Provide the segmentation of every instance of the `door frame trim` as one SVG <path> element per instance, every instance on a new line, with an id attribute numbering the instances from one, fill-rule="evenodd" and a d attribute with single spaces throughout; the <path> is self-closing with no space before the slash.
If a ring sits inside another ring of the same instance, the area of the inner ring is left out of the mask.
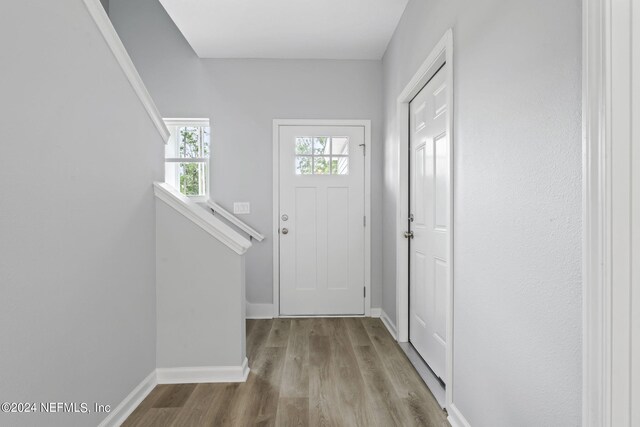
<path id="1" fill-rule="evenodd" d="M 273 224 L 272 232 L 273 238 L 273 314 L 274 318 L 280 317 L 280 279 L 279 234 L 279 202 L 280 198 L 279 177 L 279 147 L 280 127 L 285 126 L 346 126 L 363 127 L 364 131 L 365 154 L 364 166 L 365 170 L 364 183 L 364 198 L 365 202 L 364 213 L 367 218 L 366 222 L 364 242 L 365 254 L 364 260 L 365 268 L 364 277 L 366 292 L 364 304 L 364 316 L 368 317 L 371 313 L 371 231 L 372 227 L 371 212 L 371 155 L 373 151 L 371 145 L 371 120 L 317 119 L 273 119 L 273 142 L 272 146 L 273 156 Z"/>
<path id="2" fill-rule="evenodd" d="M 607 134 L 608 90 L 611 82 L 607 80 L 606 57 L 608 40 L 606 11 L 611 7 L 608 0 L 583 0 L 583 58 L 582 71 L 583 85 L 582 90 L 583 162 L 583 336 L 582 423 L 583 427 L 611 427 L 611 282 L 610 278 L 611 264 L 611 228 L 609 191 L 610 173 L 610 139 Z"/>
<path id="3" fill-rule="evenodd" d="M 399 342 L 409 342 L 409 273 L 408 269 L 409 253 L 403 233 L 406 230 L 409 212 L 408 205 L 409 180 L 408 176 L 409 154 L 409 103 L 445 63 L 446 82 L 448 89 L 447 132 L 449 136 L 449 145 L 450 167 L 449 171 L 450 193 L 449 219 L 450 223 L 448 275 L 450 279 L 450 286 L 447 307 L 447 328 L 446 335 L 447 341 L 445 379 L 446 385 L 446 406 L 450 414 L 455 410 L 453 403 L 453 300 L 454 278 L 453 274 L 454 254 L 453 247 L 454 225 L 453 219 L 454 183 L 454 166 L 453 162 L 454 146 L 453 121 L 454 116 L 453 53 L 453 30 L 448 29 L 407 84 L 397 99 L 397 114 L 400 139 L 398 157 L 398 171 L 399 193 L 396 217 L 396 307 L 397 318 L 396 322 Z"/>
<path id="4" fill-rule="evenodd" d="M 631 426 L 640 416 L 638 410 L 634 411 L 633 398 L 640 382 L 633 356 L 639 344 L 634 337 L 634 327 L 638 325 L 640 300 L 634 288 L 640 274 L 639 226 L 635 219 L 640 208 L 640 190 L 633 180 L 637 179 L 640 166 L 640 153 L 636 150 L 638 122 L 637 104 L 640 97 L 640 86 L 632 74 L 639 64 L 634 52 L 640 42 L 640 38 L 634 27 L 640 22 L 640 9 L 635 8 L 634 0 L 583 0 L 582 100 L 583 104 L 583 362 L 582 426 L 590 427 Z"/>

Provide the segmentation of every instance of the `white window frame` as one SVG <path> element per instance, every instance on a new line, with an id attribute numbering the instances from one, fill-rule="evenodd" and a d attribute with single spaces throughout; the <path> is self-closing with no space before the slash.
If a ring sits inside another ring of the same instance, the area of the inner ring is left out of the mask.
<path id="1" fill-rule="evenodd" d="M 165 157 L 164 161 L 165 165 L 165 182 L 173 187 L 173 183 L 167 182 L 166 175 L 166 163 L 206 163 L 207 176 L 205 176 L 206 185 L 205 186 L 205 194 L 203 195 L 194 196 L 184 195 L 191 200 L 198 203 L 207 202 L 210 198 L 210 188 L 211 184 L 210 180 L 211 172 L 211 161 L 210 161 L 212 149 L 211 144 L 211 135 L 210 133 L 209 147 L 209 156 L 207 157 L 188 158 L 172 157 Z M 210 132 L 211 132 L 210 120 L 206 118 L 164 118 L 164 122 L 167 128 L 188 126 L 195 127 L 208 127 Z M 166 143 L 168 144 L 172 143 L 173 133 Z M 180 193 L 180 188 L 175 189 Z"/>

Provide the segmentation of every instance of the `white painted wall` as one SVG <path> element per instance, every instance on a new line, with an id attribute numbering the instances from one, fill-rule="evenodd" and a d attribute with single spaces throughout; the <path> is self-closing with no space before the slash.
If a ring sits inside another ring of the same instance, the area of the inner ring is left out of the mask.
<path id="1" fill-rule="evenodd" d="M 382 177 L 382 70 L 380 61 L 276 60 L 202 60 L 197 57 L 157 0 L 110 0 L 110 16 L 161 112 L 165 117 L 207 117 L 211 118 L 213 147 L 212 170 L 212 193 L 215 200 L 229 210 L 234 201 L 251 201 L 251 214 L 241 218 L 266 236 L 265 242 L 255 244 L 247 254 L 247 300 L 252 303 L 272 303 L 272 120 L 277 118 L 372 119 L 372 213 L 372 303 L 374 307 L 380 306 L 382 283 L 381 195 Z"/>
<path id="2" fill-rule="evenodd" d="M 157 368 L 241 366 L 245 357 L 245 321 L 244 256 L 238 254 L 162 201 L 156 200 L 157 271 Z"/>
<path id="3" fill-rule="evenodd" d="M 0 15 L 0 48 L 3 57 L 0 84 L 0 114 L 2 126 L 0 221 L 0 395 L 3 401 L 28 402 L 81 402 L 116 405 L 155 369 L 155 218 L 152 182 L 162 177 L 163 144 L 159 134 L 91 18 L 82 0 L 28 1 L 15 0 L 4 3 Z M 72 415 L 64 414 L 0 414 L 0 425 L 97 426 L 105 414 Z"/>
<path id="4" fill-rule="evenodd" d="M 580 425 L 581 359 L 581 34 L 580 1 L 524 0 L 519 1 L 489 0 L 411 0 L 383 59 L 385 120 L 383 219 L 383 309 L 395 319 L 395 222 L 398 175 L 398 125 L 396 121 L 396 98 L 447 28 L 454 28 L 454 119 L 455 263 L 454 378 L 453 401 L 472 426 L 575 426 Z"/>

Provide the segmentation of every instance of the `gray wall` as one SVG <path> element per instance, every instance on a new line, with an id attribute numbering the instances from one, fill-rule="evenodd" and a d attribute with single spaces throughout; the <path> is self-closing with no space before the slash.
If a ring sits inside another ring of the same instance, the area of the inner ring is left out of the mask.
<path id="1" fill-rule="evenodd" d="M 473 426 L 576 426 L 580 424 L 581 360 L 581 1 L 529 0 L 514 1 L 498 0 L 411 0 L 384 57 L 385 148 L 384 215 L 384 272 L 383 309 L 395 319 L 395 218 L 397 194 L 398 124 L 396 120 L 396 98 L 447 28 L 454 29 L 455 124 L 454 129 L 455 252 L 454 275 L 455 292 L 454 349 L 454 403 Z"/>
<path id="2" fill-rule="evenodd" d="M 272 60 L 202 60 L 197 57 L 157 0 L 110 0 L 110 17 L 164 117 L 210 117 L 212 125 L 213 154 L 211 196 L 229 210 L 234 201 L 251 201 L 251 214 L 241 218 L 267 236 L 266 240 L 253 246 L 247 254 L 247 300 L 253 303 L 271 303 L 272 297 L 272 120 L 278 118 L 314 118 L 371 119 L 373 136 L 372 163 L 372 232 L 372 305 L 379 308 L 381 302 L 382 250 L 381 240 L 382 130 L 382 70 L 381 61 Z"/>
<path id="3" fill-rule="evenodd" d="M 155 367 L 155 218 L 152 182 L 162 177 L 163 142 L 81 0 L 25 1 L 16 0 L 4 5 L 0 18 L 0 48 L 4 57 L 0 82 L 0 115 L 3 129 L 0 179 L 2 186 L 0 205 L 0 395 L 3 401 L 28 402 L 82 402 L 118 405 Z M 1 425 L 85 426 L 98 424 L 105 414 L 84 415 L 0 414 Z"/>
<path id="4" fill-rule="evenodd" d="M 159 199 L 156 206 L 157 274 L 157 368 L 240 366 L 245 358 L 245 264 L 244 256 L 239 255 Z M 193 264 L 208 267 L 193 269 Z"/>

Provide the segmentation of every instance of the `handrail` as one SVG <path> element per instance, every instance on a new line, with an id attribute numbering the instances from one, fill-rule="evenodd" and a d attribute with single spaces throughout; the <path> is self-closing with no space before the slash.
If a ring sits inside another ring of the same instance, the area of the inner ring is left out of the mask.
<path id="1" fill-rule="evenodd" d="M 99 0 L 83 0 L 85 5 L 104 39 L 114 56 L 139 99 L 143 105 L 154 125 L 159 133 L 165 144 L 168 142 L 170 135 L 154 102 L 115 29 L 104 8 Z"/>
<path id="2" fill-rule="evenodd" d="M 208 200 L 206 203 L 211 209 L 215 213 L 213 214 L 217 213 L 231 223 L 246 233 L 252 238 L 257 240 L 259 242 L 263 241 L 265 237 L 260 233 L 256 230 L 245 223 L 230 212 L 225 209 L 220 205 L 212 200 Z"/>
<path id="3" fill-rule="evenodd" d="M 164 202 L 215 238 L 240 255 L 244 254 L 252 245 L 252 243 L 229 226 L 214 216 L 210 215 L 207 210 L 185 196 L 166 183 L 154 182 L 154 193 L 156 197 Z"/>

